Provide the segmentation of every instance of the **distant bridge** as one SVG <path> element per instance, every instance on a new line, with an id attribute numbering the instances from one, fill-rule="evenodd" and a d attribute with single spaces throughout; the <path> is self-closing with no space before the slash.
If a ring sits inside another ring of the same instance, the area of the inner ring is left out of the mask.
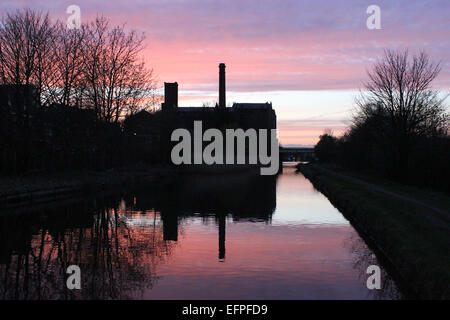
<path id="1" fill-rule="evenodd" d="M 316 157 L 314 153 L 314 148 L 312 147 L 281 147 L 280 145 L 280 161 L 282 162 L 297 161 L 311 161 L 316 159 Z"/>

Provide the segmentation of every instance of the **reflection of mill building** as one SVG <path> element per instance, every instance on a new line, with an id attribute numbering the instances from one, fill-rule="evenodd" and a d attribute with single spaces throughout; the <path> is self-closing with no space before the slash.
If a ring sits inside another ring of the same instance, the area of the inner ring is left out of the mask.
<path id="1" fill-rule="evenodd" d="M 230 174 L 208 175 L 188 175 L 177 178 L 176 183 L 152 188 L 151 193 L 147 190 L 141 194 L 136 195 L 136 208 L 143 211 L 152 207 L 160 213 L 163 226 L 164 240 L 178 241 L 179 227 L 184 218 L 194 215 L 206 220 L 214 218 L 218 229 L 219 247 L 219 259 L 225 259 L 226 222 L 228 218 L 236 222 L 241 221 L 249 221 L 263 223 L 270 223 L 276 206 L 276 176 L 261 176 L 248 173 L 232 173 Z"/>

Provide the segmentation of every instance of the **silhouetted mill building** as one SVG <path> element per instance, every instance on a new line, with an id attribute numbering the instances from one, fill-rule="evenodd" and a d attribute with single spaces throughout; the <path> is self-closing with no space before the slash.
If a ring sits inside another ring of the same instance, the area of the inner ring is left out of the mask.
<path id="1" fill-rule="evenodd" d="M 164 88 L 165 92 L 164 96 L 165 100 L 162 104 L 162 117 L 170 129 L 166 134 L 170 134 L 174 128 L 185 128 L 193 132 L 194 121 L 202 121 L 203 132 L 208 128 L 227 129 L 241 129 L 246 130 L 252 128 L 256 130 L 261 129 L 276 129 L 276 115 L 271 103 L 235 103 L 230 107 L 226 107 L 226 90 L 225 63 L 219 64 L 219 96 L 218 103 L 213 107 L 178 107 L 178 83 L 164 83 Z M 166 141 L 170 141 L 170 136 L 166 136 L 161 140 Z M 170 150 L 164 150 L 166 154 Z M 269 144 L 271 139 L 268 139 Z"/>
<path id="2" fill-rule="evenodd" d="M 166 113 L 170 112 L 175 113 L 179 119 L 194 120 L 200 120 L 208 122 L 213 116 L 215 121 L 224 124 L 230 124 L 235 125 L 240 128 L 271 129 L 276 129 L 276 115 L 271 103 L 234 103 L 230 109 L 226 107 L 225 63 L 219 64 L 219 103 L 214 107 L 178 107 L 178 83 L 164 83 L 164 101 L 162 104 L 162 111 Z"/>
<path id="3" fill-rule="evenodd" d="M 164 96 L 164 101 L 162 104 L 162 110 L 165 111 L 175 111 L 178 106 L 178 83 L 176 82 L 174 83 L 164 83 L 165 87 Z"/>
<path id="4" fill-rule="evenodd" d="M 219 64 L 219 93 L 218 104 L 212 107 L 180 107 L 178 104 L 178 82 L 171 83 L 167 82 L 164 83 L 164 101 L 161 106 L 161 111 L 155 113 L 150 116 L 151 121 L 146 121 L 139 127 L 145 126 L 148 130 L 147 134 L 153 137 L 149 140 L 160 143 L 160 152 L 162 160 L 166 162 L 170 162 L 170 152 L 175 144 L 171 142 L 171 134 L 175 129 L 182 128 L 189 130 L 193 136 L 194 121 L 201 121 L 203 132 L 210 128 L 215 128 L 223 131 L 225 138 L 225 129 L 255 129 L 257 133 L 259 129 L 276 129 L 276 115 L 271 103 L 233 103 L 231 107 L 226 107 L 226 84 L 225 63 Z M 132 125 L 128 130 L 133 134 L 137 131 Z M 135 118 L 146 119 L 141 115 L 137 114 Z M 270 150 L 270 134 L 268 139 L 268 150 Z M 136 133 L 142 136 L 147 133 Z"/>

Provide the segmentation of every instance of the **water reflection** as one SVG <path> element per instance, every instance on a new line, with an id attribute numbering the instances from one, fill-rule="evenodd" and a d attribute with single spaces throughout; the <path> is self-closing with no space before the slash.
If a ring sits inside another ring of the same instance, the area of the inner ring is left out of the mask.
<path id="1" fill-rule="evenodd" d="M 354 256 L 354 267 L 358 272 L 361 281 L 365 282 L 368 276 L 366 272 L 368 267 L 371 265 L 379 265 L 378 259 L 374 253 L 358 235 L 352 234 L 348 239 L 346 244 Z M 381 268 L 381 290 L 371 290 L 367 293 L 371 295 L 371 298 L 380 300 L 385 299 L 390 299 L 394 300 L 405 299 L 399 290 L 396 283 L 394 281 L 384 268 Z"/>
<path id="2" fill-rule="evenodd" d="M 277 183 L 276 178 L 253 175 L 187 176 L 177 180 L 119 196 L 77 200 L 70 204 L 23 213 L 11 212 L 0 216 L 0 298 L 5 299 L 165 299 L 171 298 L 228 299 L 375 298 L 398 298 L 396 285 L 392 282 L 388 293 L 378 292 L 374 295 L 365 288 L 365 264 L 374 264 L 372 253 L 353 229 L 320 193 L 316 193 L 308 181 L 291 170 L 286 170 Z M 82 271 L 82 290 L 68 290 L 65 284 L 67 267 L 72 264 L 79 265 Z"/>
<path id="3" fill-rule="evenodd" d="M 173 245 L 164 241 L 162 231 L 155 225 L 146 227 L 144 231 L 126 224 L 126 215 L 121 215 L 117 207 L 102 206 L 98 203 L 84 203 L 82 207 L 74 206 L 62 208 L 44 214 L 34 213 L 24 216 L 5 216 L 0 218 L 0 224 L 2 239 L 1 264 L 0 268 L 1 280 L 0 292 L 3 299 L 64 299 L 79 298 L 102 299 L 128 299 L 130 290 L 137 291 L 152 287 L 157 278 L 155 269 L 171 252 Z M 65 270 L 72 263 L 81 267 L 83 278 L 83 290 L 68 290 L 65 285 Z"/>

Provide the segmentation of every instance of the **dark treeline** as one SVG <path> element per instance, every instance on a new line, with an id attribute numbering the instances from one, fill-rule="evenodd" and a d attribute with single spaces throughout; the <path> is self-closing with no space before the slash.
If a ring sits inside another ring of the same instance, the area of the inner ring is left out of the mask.
<path id="1" fill-rule="evenodd" d="M 125 31 L 123 27 L 112 27 L 106 19 L 99 17 L 77 29 L 68 29 L 62 21 L 51 22 L 47 14 L 28 10 L 3 15 L 0 25 L 0 173 L 5 174 L 23 173 L 33 171 L 87 168 L 92 169 L 104 169 L 141 159 L 140 150 L 136 150 L 133 138 L 123 133 L 123 118 L 151 108 L 156 100 L 155 82 L 152 70 L 146 67 L 141 56 L 144 36 L 134 31 Z"/>
<path id="2" fill-rule="evenodd" d="M 369 80 L 357 101 L 358 109 L 349 130 L 340 138 L 333 136 L 332 132 L 324 132 L 315 148 L 315 152 L 321 162 L 333 162 L 350 169 L 368 172 L 374 175 L 384 177 L 404 183 L 450 191 L 450 144 L 449 117 L 444 104 L 445 96 L 431 88 L 431 84 L 441 70 L 440 63 L 433 63 L 424 52 L 411 57 L 407 51 L 397 52 L 387 50 L 383 59 L 368 72 Z"/>

